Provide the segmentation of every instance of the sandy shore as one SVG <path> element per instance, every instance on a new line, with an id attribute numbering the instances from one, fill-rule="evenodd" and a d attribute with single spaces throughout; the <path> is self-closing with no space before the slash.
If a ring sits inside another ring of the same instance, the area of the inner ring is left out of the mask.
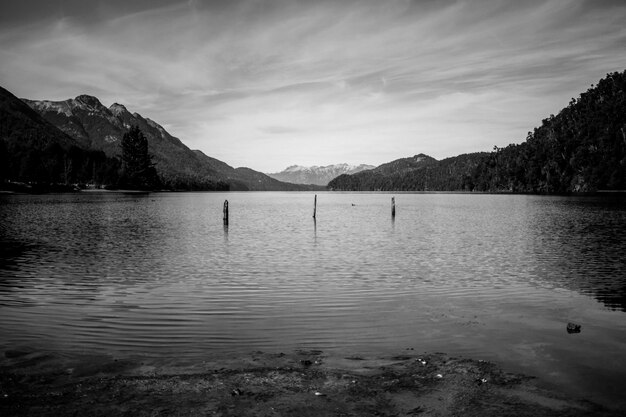
<path id="1" fill-rule="evenodd" d="M 64 416 L 68 415 L 125 416 L 473 416 L 611 416 L 626 415 L 624 410 L 610 410 L 582 399 L 569 398 L 561 394 L 541 389 L 533 378 L 504 372 L 488 362 L 450 357 L 444 354 L 419 354 L 408 350 L 394 357 L 338 357 L 318 351 L 299 351 L 285 354 L 255 352 L 244 356 L 208 359 L 204 362 L 185 366 L 153 366 L 137 361 L 108 359 L 99 357 L 61 360 L 42 353 L 13 351 L 6 351 L 0 367 L 0 416 Z"/>

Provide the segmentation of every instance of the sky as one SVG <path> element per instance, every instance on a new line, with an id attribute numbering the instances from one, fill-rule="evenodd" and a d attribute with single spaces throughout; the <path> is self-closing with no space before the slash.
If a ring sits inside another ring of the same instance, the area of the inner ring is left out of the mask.
<path id="1" fill-rule="evenodd" d="M 457 0 L 360 0 L 233 0 L 229 1 L 101 0 L 22 0 L 0 2 L 0 85 L 21 98 L 63 100 L 85 94 L 96 96 L 107 107 L 116 102 L 158 123 L 192 149 L 198 149 L 233 166 L 246 166 L 262 172 L 278 172 L 291 165 L 378 164 L 422 153 L 439 159 L 523 142 L 531 131 L 608 73 L 626 70 L 626 2 L 619 0 Z"/>

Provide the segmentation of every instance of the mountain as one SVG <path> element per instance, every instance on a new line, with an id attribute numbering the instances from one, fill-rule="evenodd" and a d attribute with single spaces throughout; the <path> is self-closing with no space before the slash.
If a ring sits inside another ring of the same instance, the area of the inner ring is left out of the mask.
<path id="1" fill-rule="evenodd" d="M 409 158 L 400 159 L 380 166 L 373 170 L 365 171 L 352 175 L 341 175 L 330 182 L 328 186 L 334 190 L 374 191 L 379 190 L 425 191 L 467 191 L 512 192 L 551 194 L 607 190 L 626 190 L 626 71 L 609 74 L 577 99 L 572 99 L 569 104 L 556 115 L 543 120 L 540 127 L 529 133 L 525 142 L 510 145 L 504 148 L 495 147 L 493 152 L 461 155 L 439 161 L 422 154 Z"/>
<path id="2" fill-rule="evenodd" d="M 337 176 L 344 174 L 354 174 L 366 170 L 375 168 L 375 166 L 363 164 L 357 166 L 344 164 L 339 164 L 324 166 L 315 166 L 307 167 L 296 165 L 290 166 L 281 172 L 266 174 L 271 177 L 281 181 L 299 184 L 308 184 L 325 185 Z"/>
<path id="3" fill-rule="evenodd" d="M 190 149 L 156 122 L 137 113 L 130 113 L 124 105 L 116 103 L 107 108 L 94 96 L 80 95 L 75 98 L 62 101 L 34 100 L 23 99 L 23 101 L 46 120 L 71 137 L 82 147 L 102 151 L 109 157 L 118 157 L 121 151 L 120 142 L 125 132 L 134 125 L 139 127 L 148 140 L 150 153 L 160 178 L 166 187 L 173 189 L 202 190 L 222 189 L 237 190 L 300 190 L 308 188 L 298 185 L 284 183 L 270 178 L 261 173 L 248 169 L 236 169 L 221 161 L 210 157 L 199 151 L 194 151 Z"/>
<path id="4" fill-rule="evenodd" d="M 424 154 L 419 154 L 409 158 L 402 158 L 379 166 L 373 170 L 373 173 L 383 175 L 395 175 L 395 174 L 408 172 L 417 169 L 427 168 L 436 164 L 437 160 Z"/>
<path id="5" fill-rule="evenodd" d="M 351 175 L 342 175 L 332 180 L 327 186 L 332 190 L 355 191 L 447 191 L 466 190 L 468 185 L 468 179 L 473 171 L 488 153 L 475 153 L 473 154 L 465 154 L 439 161 L 427 155 L 419 154 L 412 157 L 399 159 L 379 166 L 374 169 L 364 171 Z"/>
<path id="6" fill-rule="evenodd" d="M 558 113 L 543 120 L 540 126 L 529 132 L 525 142 L 495 149 L 477 168 L 474 174 L 473 183 L 475 190 L 544 193 L 593 192 L 599 190 L 626 190 L 626 71 L 608 74 L 576 99 L 572 98 L 569 104 Z"/>
<path id="7" fill-rule="evenodd" d="M 65 147 L 78 145 L 77 141 L 57 129 L 50 123 L 45 120 L 36 112 L 4 88 L 0 87 L 0 110 L 2 115 L 0 127 L 0 136 L 6 141 L 18 141 L 27 146 L 42 149 L 55 143 Z"/>
<path id="8" fill-rule="evenodd" d="M 120 163 L 118 159 L 107 157 L 104 152 L 88 149 L 80 144 L 77 140 L 61 131 L 8 91 L 0 87 L 0 179 L 6 188 L 24 191 L 47 191 L 72 189 L 68 187 L 57 186 L 57 184 L 69 184 L 96 180 L 109 183 L 116 183 Z"/>

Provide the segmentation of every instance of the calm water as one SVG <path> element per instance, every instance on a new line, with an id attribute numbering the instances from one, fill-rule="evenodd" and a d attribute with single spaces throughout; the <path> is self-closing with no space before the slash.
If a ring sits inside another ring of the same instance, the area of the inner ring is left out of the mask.
<path id="1" fill-rule="evenodd" d="M 312 219 L 312 193 L 209 193 L 129 195 L 110 193 L 84 193 L 74 195 L 0 196 L 0 349 L 27 347 L 65 354 L 104 353 L 122 357 L 140 354 L 158 360 L 195 361 L 212 354 L 316 348 L 340 354 L 387 354 L 413 347 L 416 351 L 437 351 L 495 361 L 509 370 L 526 372 L 571 392 L 606 404 L 626 401 L 621 396 L 626 377 L 626 205 L 607 198 L 423 194 L 396 194 L 397 217 L 391 221 L 389 194 L 319 193 L 317 222 Z M 230 227 L 222 226 L 222 203 L 230 201 Z M 569 321 L 583 325 L 581 334 L 568 334 L 565 329 Z"/>

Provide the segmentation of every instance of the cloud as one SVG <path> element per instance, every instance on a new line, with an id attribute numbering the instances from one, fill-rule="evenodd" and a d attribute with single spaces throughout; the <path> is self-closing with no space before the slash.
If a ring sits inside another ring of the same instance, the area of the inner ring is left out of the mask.
<path id="1" fill-rule="evenodd" d="M 301 129 L 291 127 L 283 126 L 269 126 L 261 128 L 260 127 L 260 131 L 264 133 L 273 134 L 278 134 L 278 135 L 295 133 L 301 131 Z"/>
<path id="2" fill-rule="evenodd" d="M 526 133 L 608 72 L 625 69 L 622 57 L 626 31 L 622 24 L 626 10 L 620 2 L 558 1 L 404 1 L 246 1 L 161 3 L 157 8 L 141 2 L 129 9 L 114 1 L 95 18 L 85 8 L 72 15 L 54 14 L 0 30 L 0 78 L 5 87 L 19 95 L 31 98 L 63 99 L 83 93 L 97 95 L 106 105 L 116 101 L 166 126 L 185 143 L 233 165 L 243 165 L 266 171 L 278 171 L 291 164 L 380 163 L 421 152 L 440 158 L 465 152 L 480 151 L 524 140 Z"/>

